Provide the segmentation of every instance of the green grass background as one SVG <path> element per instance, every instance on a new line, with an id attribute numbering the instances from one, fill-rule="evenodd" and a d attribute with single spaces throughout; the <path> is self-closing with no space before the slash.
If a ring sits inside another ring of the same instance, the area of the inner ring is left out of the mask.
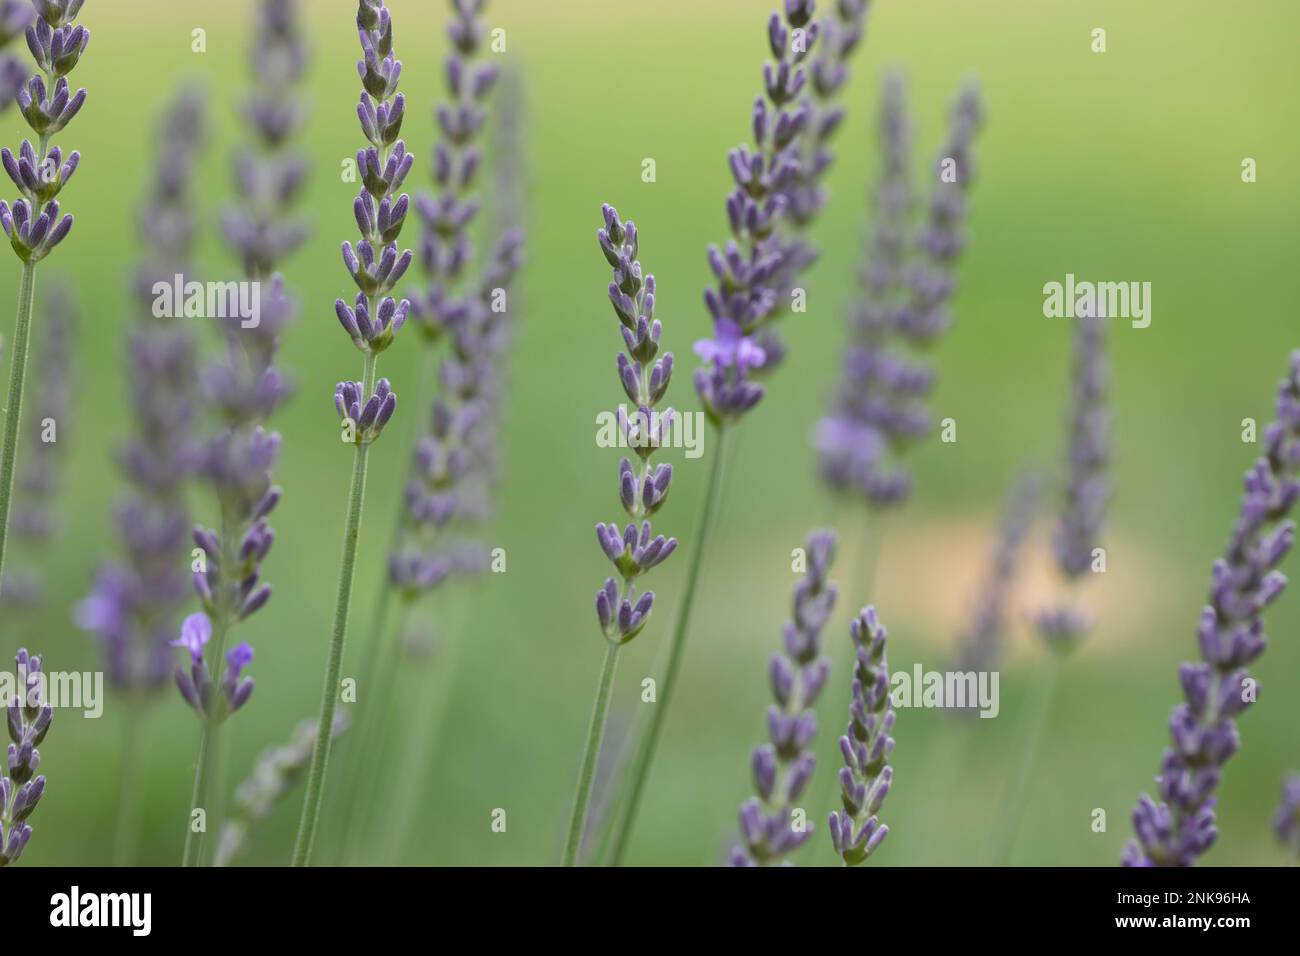
<path id="1" fill-rule="evenodd" d="M 1239 440 L 1242 417 L 1267 418 L 1275 385 L 1300 337 L 1296 319 L 1300 140 L 1296 101 L 1299 7 L 1284 0 L 1065 3 L 1061 0 L 879 0 L 845 97 L 849 112 L 829 178 L 832 200 L 814 233 L 824 255 L 808 279 L 809 311 L 786 324 L 792 354 L 742 435 L 719 538 L 707 564 L 685 670 L 630 856 L 641 864 L 716 864 L 732 837 L 768 695 L 765 667 L 789 610 L 790 552 L 813 525 L 838 521 L 846 575 L 873 523 L 833 507 L 813 474 L 807 439 L 835 371 L 876 161 L 874 129 L 880 77 L 892 65 L 908 72 L 921 162 L 937 150 L 951 94 L 968 74 L 981 79 L 989 108 L 953 332 L 934 353 L 942 375 L 933 408 L 959 420 L 959 441 L 919 448 L 915 496 L 888 524 L 875 585 L 850 575 L 826 639 L 843 662 L 851 609 L 874 600 L 891 628 L 891 667 L 938 666 L 970 607 L 1000 493 L 1021 463 L 1055 466 L 1061 447 L 1068 325 L 1042 316 L 1042 284 L 1065 277 L 1153 282 L 1154 320 L 1149 330 L 1115 327 L 1115 487 L 1109 573 L 1090 590 L 1102 624 L 1064 673 L 1029 793 L 1015 863 L 1113 865 L 1129 833 L 1128 812 L 1157 769 L 1212 564 L 1234 519 L 1241 475 L 1256 451 Z M 691 342 L 705 334 L 706 244 L 725 239 L 726 150 L 745 139 L 766 45 L 767 0 L 492 1 L 488 21 L 507 30 L 508 58 L 526 73 L 529 263 L 522 278 L 504 436 L 507 470 L 493 543 L 507 550 L 509 569 L 474 588 L 458 639 L 466 642 L 446 698 L 445 734 L 431 776 L 418 784 L 419 825 L 404 843 L 404 862 L 539 865 L 557 860 L 602 650 L 590 598 L 607 571 L 591 525 L 617 516 L 615 454 L 594 444 L 595 414 L 620 398 L 612 361 L 620 340 L 603 294 L 608 272 L 593 240 L 602 200 L 639 222 L 644 265 L 658 276 L 665 341 L 681 360 L 673 401 L 693 410 Z M 50 603 L 40 615 L 0 622 L 4 650 L 39 648 L 52 669 L 97 669 L 100 652 L 69 620 L 99 561 L 117 547 L 109 508 L 122 483 L 109 458 L 128 431 L 122 340 L 137 308 L 127 292 L 138 202 L 159 147 L 152 134 L 157 109 L 190 77 L 208 87 L 215 124 L 198 179 L 205 223 L 201 267 L 215 274 L 234 268 L 215 234 L 216 212 L 231 199 L 227 154 L 236 141 L 252 2 L 90 0 L 82 17 L 95 36 L 75 79 L 91 91 L 85 111 L 57 141 L 84 154 L 79 174 L 61 199 L 78 227 L 40 273 L 69 278 L 81 305 L 76 414 L 59 432 L 71 446 L 62 538 L 38 563 L 51 580 Z M 332 384 L 361 370 L 330 305 L 350 287 L 337 248 L 352 233 L 353 186 L 340 181 L 340 163 L 356 149 L 356 43 L 351 0 L 303 3 L 313 49 L 304 147 L 315 167 L 305 207 L 315 231 L 284 271 L 304 306 L 282 352 L 300 391 L 275 422 L 284 437 L 277 544 L 265 568 L 276 597 L 240 631 L 256 648 L 257 695 L 230 727 L 229 787 L 317 706 L 333 600 L 350 457 L 338 441 Z M 883 815 L 895 831 L 877 859 L 884 864 L 975 862 L 989 827 L 1010 802 L 1003 791 L 1024 690 L 1039 649 L 1019 623 L 1003 678 L 1001 717 L 961 729 L 943 712 L 902 711 L 896 729 L 897 784 Z M 1222 786 L 1220 841 L 1207 863 L 1280 864 L 1269 826 L 1284 771 L 1299 764 L 1300 598 L 1289 593 L 1268 616 L 1273 645 L 1256 670 L 1265 689 Z M 115 699 L 101 721 L 60 713 L 42 752 L 49 784 L 24 863 L 107 863 L 120 778 L 123 713 Z M 147 711 L 139 862 L 179 861 L 198 727 L 171 689 Z M 445 43 L 440 2 L 391 0 L 417 167 L 409 186 L 425 188 Z M 388 439 L 375 447 L 347 671 L 355 673 L 407 449 Z M 639 680 L 655 670 L 680 595 L 685 553 L 655 573 L 657 616 L 622 659 L 612 724 L 625 728 L 640 705 Z M 659 524 L 691 547 L 705 467 L 677 456 L 676 491 Z M 298 791 L 260 832 L 250 863 L 287 862 L 301 797 Z M 417 785 L 391 760 L 365 788 L 380 834 L 395 790 Z M 408 333 L 381 363 L 400 395 L 410 395 L 419 343 Z M 823 777 L 844 718 L 841 665 L 822 708 Z M 338 833 L 338 761 L 319 847 L 328 860 Z M 1040 539 L 1033 554 L 1027 607 L 1052 581 Z M 823 821 L 830 804 L 808 807 L 821 828 L 804 862 L 832 863 Z M 14 147 L 26 129 L 13 109 L 0 118 L 4 142 Z M 409 714 L 393 706 L 390 734 L 399 742 L 414 733 Z M 0 270 L 0 301 L 16 296 L 17 260 Z M 1258 183 L 1240 182 L 1242 158 L 1258 160 Z M 1090 52 L 1090 31 L 1107 29 L 1108 52 Z M 207 53 L 191 53 L 191 29 L 207 30 Z M 640 182 L 645 156 L 656 158 L 658 182 Z M 1092 808 L 1108 812 L 1106 833 L 1091 832 Z M 507 810 L 506 833 L 491 832 L 493 808 Z M 211 520 L 209 504 L 196 492 L 195 518 Z"/>

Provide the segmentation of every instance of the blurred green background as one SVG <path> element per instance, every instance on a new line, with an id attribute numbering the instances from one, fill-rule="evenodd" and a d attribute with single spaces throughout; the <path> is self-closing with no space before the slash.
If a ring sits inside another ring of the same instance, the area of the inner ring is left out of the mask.
<path id="1" fill-rule="evenodd" d="M 1042 284 L 1065 277 L 1152 282 L 1155 319 L 1146 331 L 1114 326 L 1116 486 L 1108 572 L 1088 590 L 1101 627 L 1064 672 L 1029 793 L 1015 863 L 1113 865 L 1130 833 L 1128 812 L 1157 769 L 1212 564 L 1235 517 L 1241 475 L 1256 453 L 1239 439 L 1242 418 L 1266 419 L 1290 349 L 1300 344 L 1296 320 L 1300 146 L 1295 45 L 1300 7 L 1285 0 L 1046 3 L 1035 0 L 878 0 L 847 91 L 848 115 L 829 182 L 833 200 L 813 233 L 824 254 L 808 280 L 810 310 L 786 323 L 791 356 L 742 434 L 720 533 L 705 572 L 687 663 L 630 856 L 638 864 L 716 864 L 732 839 L 769 696 L 765 667 L 789 612 L 790 554 L 813 525 L 838 522 L 845 575 L 874 523 L 833 505 L 814 476 L 807 438 L 834 376 L 877 159 L 874 130 L 881 74 L 894 65 L 908 73 L 921 162 L 937 150 L 950 97 L 969 74 L 982 80 L 988 112 L 953 331 L 934 354 L 942 374 L 933 409 L 959 421 L 959 441 L 919 448 L 914 498 L 885 522 L 881 567 L 872 587 L 850 575 L 826 638 L 843 662 L 851 610 L 874 600 L 891 629 L 891 669 L 943 665 L 953 635 L 969 615 L 1003 485 L 1024 462 L 1054 468 L 1060 454 L 1069 326 L 1042 316 Z M 445 731 L 403 862 L 543 865 L 557 860 L 602 650 L 590 598 L 607 572 L 592 522 L 617 518 L 616 453 L 595 446 L 595 415 L 620 399 L 612 362 L 620 340 L 604 294 L 608 270 L 593 240 L 603 200 L 639 223 L 643 264 L 657 275 L 665 341 L 682 363 L 670 399 L 693 410 L 691 342 L 705 334 L 706 244 L 725 239 L 726 150 L 747 138 L 772 0 L 610 2 L 491 0 L 488 23 L 507 29 L 507 58 L 526 74 L 529 261 L 520 285 L 504 441 L 507 467 L 492 543 L 507 550 L 509 570 L 464 589 L 460 660 L 447 689 Z M 153 163 L 155 112 L 189 78 L 207 86 L 216 126 L 198 178 L 205 219 L 202 271 L 234 270 L 215 232 L 216 214 L 230 200 L 229 149 L 236 141 L 253 2 L 89 0 L 82 17 L 95 37 L 74 79 L 91 91 L 87 108 L 57 143 L 83 152 L 79 174 L 62 198 L 78 227 L 39 275 L 68 277 L 81 306 L 76 416 L 59 430 L 71 443 L 62 538 L 40 562 L 52 589 L 44 612 L 0 623 L 6 657 L 21 644 L 46 654 L 48 669 L 99 669 L 99 649 L 69 621 L 99 562 L 117 548 L 109 508 L 122 483 L 109 457 L 128 431 L 122 347 L 135 305 L 127 292 L 137 201 Z M 318 705 L 350 466 L 330 398 L 335 380 L 360 374 L 360 358 L 339 329 L 330 303 L 350 288 L 337 249 L 355 230 L 340 164 L 358 146 L 353 0 L 300 3 L 313 50 L 305 149 L 315 164 L 306 208 L 314 234 L 284 271 L 304 308 L 282 351 L 300 391 L 275 422 L 284 439 L 271 605 L 240 629 L 256 649 L 257 695 L 231 724 L 228 788 Z M 1001 811 L 1026 680 L 1039 653 L 1020 616 L 1053 579 L 1040 535 L 1020 594 L 998 718 L 963 727 L 942 711 L 905 710 L 897 719 L 896 786 L 882 816 L 894 829 L 880 864 L 973 862 Z M 1285 769 L 1299 765 L 1300 597 L 1288 593 L 1268 617 L 1274 644 L 1257 666 L 1263 700 L 1242 722 L 1243 749 L 1225 772 L 1215 864 L 1280 864 L 1269 825 Z M 110 860 L 124 719 L 115 698 L 98 722 L 61 712 L 42 751 L 48 783 L 25 864 L 106 864 Z M 179 862 L 199 726 L 171 688 L 148 710 L 139 862 Z M 408 104 L 407 140 L 419 159 L 408 189 L 425 189 L 445 44 L 443 3 L 390 0 Z M 408 449 L 385 439 L 373 457 L 347 673 L 355 673 Z M 621 662 L 611 728 L 627 728 L 668 635 L 686 566 L 685 553 L 654 574 L 658 613 Z M 658 525 L 690 547 L 707 460 L 676 456 L 677 488 Z M 299 790 L 259 833 L 249 863 L 286 863 L 300 806 Z M 821 715 L 822 776 L 833 774 L 828 747 L 842 729 L 843 667 L 837 669 Z M 340 827 L 337 798 L 352 739 L 337 750 L 318 858 L 328 862 Z M 367 786 L 366 811 L 381 824 L 394 788 L 413 786 L 391 760 Z M 400 395 L 414 377 L 419 340 L 408 333 L 380 364 Z M 804 862 L 834 863 L 823 826 L 829 803 L 808 808 L 820 829 Z M 13 109 L 2 117 L 5 144 L 16 146 L 26 128 Z M 0 301 L 14 301 L 19 266 L 0 269 Z M 412 734 L 410 714 L 389 706 L 393 739 Z M 1258 183 L 1241 183 L 1242 158 L 1258 160 Z M 1108 52 L 1090 52 L 1092 28 L 1107 29 Z M 657 160 L 657 183 L 641 183 L 642 158 Z M 207 30 L 207 53 L 191 53 L 191 30 Z M 1092 808 L 1107 810 L 1107 833 L 1091 832 Z M 493 808 L 507 810 L 506 833 L 491 832 Z M 943 776 L 935 754 L 960 754 Z M 212 520 L 200 488 L 194 517 Z"/>

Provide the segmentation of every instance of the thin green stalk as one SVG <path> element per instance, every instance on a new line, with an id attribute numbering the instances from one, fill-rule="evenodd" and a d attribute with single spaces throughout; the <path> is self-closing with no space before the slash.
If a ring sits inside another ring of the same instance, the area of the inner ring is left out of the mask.
<path id="1" fill-rule="evenodd" d="M 141 713 L 137 701 L 128 701 L 125 710 L 125 724 L 124 743 L 120 769 L 120 787 L 112 857 L 114 867 L 130 866 L 134 860 L 138 835 L 138 813 L 137 802 L 141 729 Z"/>
<path id="2" fill-rule="evenodd" d="M 332 636 L 328 656 L 316 740 L 307 780 L 306 794 L 292 861 L 293 866 L 308 866 L 318 823 L 326 771 L 331 749 L 332 733 L 351 599 L 365 490 L 369 444 L 356 444 L 350 490 Z M 368 352 L 365 358 L 362 399 L 373 394 L 376 374 L 376 355 Z"/>
<path id="3" fill-rule="evenodd" d="M 582 843 L 594 782 L 596 766 L 604 734 L 609 703 L 611 697 L 620 644 L 616 641 L 606 640 L 606 652 L 593 708 L 564 852 L 563 865 L 567 867 L 575 866 Z"/>
<path id="4" fill-rule="evenodd" d="M 0 583 L 3 579 L 11 500 L 15 481 L 17 448 L 22 422 L 22 404 L 29 347 L 35 288 L 36 261 L 29 261 L 23 264 L 13 344 L 13 354 L 6 407 L 2 449 L 0 453 Z"/>
<path id="5" fill-rule="evenodd" d="M 670 643 L 664 677 L 659 689 L 659 700 L 651 713 L 643 744 L 638 751 L 633 766 L 626 810 L 619 821 L 613 854 L 614 866 L 621 863 L 631 836 L 680 668 L 704 556 L 709 547 L 723 490 L 724 463 L 732 430 L 724 426 L 717 431 L 717 448 L 711 467 L 700 520 L 695 531 L 696 541 L 687 573 L 685 588 Z"/>
<path id="6" fill-rule="evenodd" d="M 989 858 L 991 865 L 1006 865 L 1014 848 L 1024 810 L 1028 802 L 1028 786 L 1046 725 L 1061 663 L 1060 654 L 1049 649 L 1032 680 L 1024 710 L 1017 723 L 1017 738 L 1013 753 L 1016 758 L 1016 764 L 1011 776 L 1007 778 L 1008 785 L 1004 790 L 1004 799 L 998 803 L 1001 808 L 994 831 Z"/>

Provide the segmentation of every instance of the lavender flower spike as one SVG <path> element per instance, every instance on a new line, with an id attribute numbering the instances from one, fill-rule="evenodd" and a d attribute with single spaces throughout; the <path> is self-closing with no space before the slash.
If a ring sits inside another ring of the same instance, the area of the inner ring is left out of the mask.
<path id="1" fill-rule="evenodd" d="M 1292 773 L 1285 779 L 1282 790 L 1281 801 L 1274 820 L 1274 830 L 1279 843 L 1298 859 L 1300 859 L 1300 773 Z"/>
<path id="2" fill-rule="evenodd" d="M 42 702 L 42 659 L 38 656 L 29 656 L 24 648 L 18 651 L 16 658 L 16 674 L 23 693 L 5 702 L 9 738 L 6 771 L 0 778 L 0 867 L 16 862 L 31 838 L 33 828 L 26 822 L 36 808 L 45 790 L 45 776 L 36 774 L 41 758 L 38 748 L 45 738 L 51 723 L 53 710 L 50 704 Z"/>
<path id="3" fill-rule="evenodd" d="M 887 632 L 879 620 L 874 606 L 867 606 L 851 623 L 850 631 L 856 650 L 853 692 L 848 730 L 839 742 L 845 765 L 839 773 L 843 810 L 832 812 L 829 819 L 831 840 L 834 848 L 847 865 L 858 865 L 867 859 L 887 837 L 889 830 L 876 816 L 887 796 L 892 783 L 893 769 L 887 763 L 895 745 L 891 733 L 895 720 L 890 691 L 886 649 Z"/>
<path id="4" fill-rule="evenodd" d="M 0 445 L 0 583 L 2 583 L 19 436 L 24 422 L 22 408 L 33 307 L 37 264 L 66 238 L 74 224 L 71 215 L 61 215 L 57 197 L 78 168 L 79 152 L 65 153 L 50 142 L 77 114 L 87 98 L 84 88 L 72 94 L 67 77 L 75 68 L 91 39 L 88 29 L 73 23 L 85 0 L 34 0 L 37 19 L 25 29 L 28 46 L 41 72 L 33 75 L 16 91 L 16 99 L 37 144 L 25 139 L 16 155 L 7 148 L 0 150 L 0 163 L 22 196 L 11 204 L 0 199 L 0 222 L 22 267 L 3 435 Z M 10 6 L 0 6 L 0 39 L 7 36 L 22 22 Z M 13 74 L 12 62 L 0 62 L 0 100 L 7 77 Z"/>
<path id="5" fill-rule="evenodd" d="M 626 352 L 619 352 L 616 364 L 618 379 L 634 411 L 630 416 L 621 405 L 617 423 L 622 435 L 639 460 L 639 469 L 625 456 L 618 466 L 618 498 L 630 522 L 622 529 L 615 523 L 596 525 L 597 543 L 616 571 L 595 594 L 595 612 L 606 643 L 606 654 L 593 710 L 564 853 L 564 866 L 575 866 L 583 837 L 619 649 L 637 636 L 647 623 L 655 601 L 653 591 L 638 593 L 635 583 L 645 572 L 667 559 L 676 549 L 678 540 L 654 533 L 650 518 L 665 504 L 672 478 L 671 464 L 654 465 L 652 459 L 673 426 L 675 414 L 671 408 L 658 409 L 671 382 L 673 353 L 659 354 L 662 325 L 655 317 L 655 276 L 644 273 L 638 257 L 639 239 L 635 223 L 621 220 L 614 206 L 603 205 L 604 227 L 596 234 L 602 251 L 614 274 L 607 293 L 620 325 Z"/>
<path id="6" fill-rule="evenodd" d="M 358 0 L 356 23 L 363 58 L 356 64 L 363 87 L 358 114 L 367 145 L 356 153 L 363 186 L 353 207 L 361 237 L 355 246 L 343 243 L 343 260 L 364 301 L 365 309 L 350 308 L 340 298 L 335 309 L 351 340 L 364 354 L 362 381 L 341 383 L 335 390 L 335 406 L 343 420 L 343 440 L 354 448 L 339 584 L 316 736 L 301 819 L 292 860 L 295 866 L 307 865 L 310 859 L 318 820 L 330 750 L 361 525 L 369 449 L 395 411 L 397 399 L 387 379 L 376 381 L 378 355 L 391 344 L 409 309 L 408 301 L 397 302 L 389 293 L 398 285 L 413 259 L 411 251 L 399 251 L 398 241 L 410 200 L 398 192 L 414 162 L 400 135 L 405 100 L 397 89 L 403 66 L 394 53 L 392 18 L 383 0 Z"/>
<path id="7" fill-rule="evenodd" d="M 817 729 L 815 705 L 829 673 L 829 660 L 821 654 L 821 633 L 835 604 L 837 590 L 827 577 L 834 555 L 835 537 L 832 531 L 816 531 L 809 535 L 806 551 L 806 573 L 795 587 L 793 597 L 793 620 L 784 626 L 784 653 L 771 657 L 770 674 L 775 703 L 769 707 L 767 715 L 770 742 L 754 749 L 751 761 L 756 794 L 740 806 L 740 845 L 734 846 L 729 857 L 733 866 L 774 865 L 798 848 L 812 835 L 812 825 L 796 827 L 794 820 L 796 806 L 815 770 L 816 758 L 812 745 Z"/>
<path id="8" fill-rule="evenodd" d="M 821 182 L 833 159 L 827 145 L 842 122 L 842 111 L 833 104 L 847 78 L 847 59 L 859 45 L 870 0 L 835 0 L 829 12 L 817 18 L 814 0 L 785 0 L 784 15 L 773 13 L 768 24 L 768 41 L 773 60 L 764 65 L 764 94 L 756 99 L 752 119 L 753 143 L 730 151 L 728 159 L 735 186 L 725 202 L 732 237 L 722 249 L 711 245 L 707 254 L 717 285 L 705 291 L 705 302 L 714 323 L 714 336 L 696 344 L 696 352 L 708 367 L 696 372 L 696 387 L 708 415 L 718 425 L 735 423 L 761 400 L 764 388 L 752 379 L 777 365 L 785 352 L 771 325 L 787 308 L 799 276 L 817 257 L 802 235 L 826 202 Z"/>
<path id="9" fill-rule="evenodd" d="M 1288 517 L 1300 496 L 1300 349 L 1291 354 L 1288 376 L 1279 384 L 1275 407 L 1276 419 L 1264 432 L 1265 453 L 1246 474 L 1240 512 L 1223 557 L 1214 563 L 1207 606 L 1203 610 L 1197 637 L 1201 661 L 1181 665 L 1179 676 L 1185 700 L 1170 716 L 1171 749 L 1166 749 L 1157 778 L 1158 800 L 1142 794 L 1132 816 L 1137 839 L 1126 846 L 1122 862 L 1136 866 L 1192 866 L 1216 840 L 1215 793 L 1225 765 L 1241 746 L 1235 720 L 1257 697 L 1257 685 L 1246 669 L 1265 649 L 1263 613 L 1282 593 L 1288 580 L 1277 568 L 1293 547 L 1296 523 Z"/>

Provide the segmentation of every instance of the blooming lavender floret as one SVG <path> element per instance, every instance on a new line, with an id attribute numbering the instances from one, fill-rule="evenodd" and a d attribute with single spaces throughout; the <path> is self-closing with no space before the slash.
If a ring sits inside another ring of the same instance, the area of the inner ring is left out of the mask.
<path id="1" fill-rule="evenodd" d="M 28 411 L 26 429 L 31 451 L 24 461 L 24 469 L 19 481 L 20 494 L 11 517 L 11 530 L 16 538 L 23 541 L 31 554 L 52 540 L 58 527 L 55 505 L 62 481 L 74 382 L 72 363 L 72 342 L 76 313 L 68 287 L 60 283 L 51 286 L 44 299 L 44 314 L 39 325 L 43 339 L 36 380 L 38 391 Z M 12 608 L 31 608 L 43 600 L 43 581 L 35 568 L 10 567 L 0 587 L 0 602 Z"/>
<path id="2" fill-rule="evenodd" d="M 38 656 L 30 656 L 24 648 L 16 654 L 16 674 L 23 693 L 5 702 L 9 739 L 5 774 L 0 777 L 0 867 L 16 862 L 31 838 L 32 828 L 27 821 L 36 808 L 45 790 L 46 778 L 36 773 L 41 761 L 39 747 L 44 740 L 52 720 L 53 708 L 42 700 L 42 659 Z"/>
<path id="3" fill-rule="evenodd" d="M 886 650 L 887 631 L 880 622 L 874 606 L 868 606 L 851 622 L 850 631 L 856 651 L 850 719 L 846 734 L 839 739 L 844 762 L 839 774 L 843 811 L 832 811 L 829 819 L 831 840 L 836 853 L 849 865 L 861 864 L 883 843 L 890 829 L 876 817 L 892 785 L 893 768 L 887 763 L 895 745 L 891 733 L 895 720 L 890 690 Z"/>
<path id="4" fill-rule="evenodd" d="M 936 382 L 935 370 L 918 355 L 952 324 L 946 305 L 955 287 L 953 266 L 963 244 L 961 233 L 966 207 L 966 194 L 974 177 L 971 143 L 981 121 L 977 88 L 969 85 L 957 98 L 948 139 L 936 168 L 937 179 L 922 223 L 913 224 L 916 197 L 910 177 L 911 131 L 902 76 L 891 73 L 884 85 L 881 114 L 882 173 L 875 191 L 876 217 L 867 247 L 867 259 L 860 272 L 861 293 L 851 315 L 840 380 L 825 417 L 817 424 L 815 441 L 822 478 L 835 491 L 860 496 L 876 508 L 900 504 L 911 493 L 912 472 L 897 459 L 907 448 L 933 431 L 932 417 L 925 404 Z M 953 163 L 949 177 L 943 163 Z"/>
<path id="5" fill-rule="evenodd" d="M 695 351 L 708 366 L 697 371 L 695 385 L 710 418 L 717 424 L 735 422 L 760 401 L 764 390 L 752 377 L 777 365 L 785 352 L 770 325 L 786 307 L 798 277 L 817 257 L 801 234 L 826 202 L 821 181 L 832 160 L 827 144 L 841 124 L 842 112 L 833 102 L 847 79 L 847 59 L 861 41 L 869 0 L 838 0 L 819 19 L 813 0 L 785 0 L 784 15 L 773 12 L 768 23 L 768 42 L 773 59 L 764 65 L 764 94 L 756 99 L 752 116 L 753 144 L 731 150 L 728 159 L 735 186 L 725 204 L 732 237 L 722 249 L 711 245 L 707 256 L 717 284 L 705 292 L 705 302 L 714 323 L 714 339 L 698 342 Z"/>
<path id="6" fill-rule="evenodd" d="M 185 618 L 179 638 L 170 643 L 185 650 L 189 656 L 189 668 L 179 667 L 174 672 L 175 680 L 183 698 L 202 718 L 218 723 L 242 707 L 252 695 L 254 688 L 254 678 L 242 675 L 242 669 L 252 662 L 254 655 L 252 648 L 246 643 L 241 643 L 225 653 L 226 667 L 219 682 L 214 681 L 205 660 L 205 649 L 212 637 L 212 622 L 206 613 L 194 613 Z"/>
<path id="7" fill-rule="evenodd" d="M 1274 820 L 1274 831 L 1279 843 L 1293 855 L 1300 859 L 1300 773 L 1292 773 L 1284 780 L 1281 796 L 1281 801 Z"/>
<path id="8" fill-rule="evenodd" d="M 25 139 L 16 157 L 7 147 L 0 154 L 5 170 L 23 196 L 12 204 L 0 200 L 0 222 L 16 254 L 22 262 L 37 262 L 46 257 L 71 231 L 74 217 L 62 214 L 56 197 L 77 168 L 80 154 L 74 151 L 65 158 L 60 147 L 49 145 L 49 139 L 64 129 L 79 112 L 87 97 L 85 88 L 72 92 L 66 76 L 76 67 L 89 42 L 90 32 L 82 25 L 73 23 L 85 0 L 33 0 L 38 17 L 24 29 L 27 43 L 41 73 L 33 74 L 13 94 L 33 134 L 40 140 L 38 148 Z M 20 18 L 12 9 L 0 8 L 0 35 L 16 27 Z M 0 63 L 0 101 L 13 66 Z"/>
<path id="9" fill-rule="evenodd" d="M 91 594 L 78 606 L 77 622 L 104 643 L 107 678 L 121 692 L 146 693 L 165 686 L 173 669 L 168 644 L 176 635 L 177 615 L 187 593 L 188 522 L 184 488 L 199 458 L 192 436 L 195 418 L 194 384 L 197 378 L 194 343 L 185 323 L 153 316 L 154 285 L 186 272 L 196 236 L 191 190 L 195 160 L 205 141 L 205 104 L 201 94 L 187 89 L 165 111 L 156 136 L 158 161 L 150 176 L 139 219 L 140 242 L 145 252 L 135 275 L 137 325 L 126 342 L 134 433 L 118 457 L 130 489 L 115 511 L 122 556 L 100 568 Z"/>
<path id="10" fill-rule="evenodd" d="M 817 763 L 812 745 L 817 731 L 815 705 L 829 673 L 829 660 L 821 654 L 821 633 L 833 609 L 838 589 L 827 579 L 836 546 L 833 531 L 816 531 L 809 535 L 806 551 L 806 571 L 793 591 L 793 620 L 783 627 L 784 651 L 771 657 L 769 673 L 775 703 L 768 708 L 767 720 L 770 742 L 755 748 L 750 759 L 756 794 L 740 806 L 740 842 L 729 854 L 733 866 L 774 865 L 805 843 L 812 833 L 812 825 L 796 828 L 793 814 Z"/>
<path id="11" fill-rule="evenodd" d="M 1198 630 L 1199 663 L 1183 663 L 1178 674 L 1185 701 L 1170 716 L 1171 749 L 1166 749 L 1157 778 L 1158 800 L 1143 793 L 1132 815 L 1136 837 L 1124 850 L 1123 863 L 1134 866 L 1189 866 L 1210 848 L 1217 837 L 1215 795 L 1225 764 L 1241 746 L 1235 718 L 1254 702 L 1258 689 L 1247 668 L 1266 648 L 1262 613 L 1280 596 L 1288 581 L 1278 567 L 1294 544 L 1295 522 L 1289 518 L 1300 493 L 1300 356 L 1300 349 L 1291 354 L 1289 372 L 1278 388 L 1275 420 L 1264 432 L 1265 453 L 1246 474 L 1240 512 L 1223 557 L 1214 563 L 1209 593 Z"/>
<path id="12" fill-rule="evenodd" d="M 643 274 L 638 255 L 638 232 L 632 220 L 622 221 L 613 205 L 602 206 L 605 225 L 596 235 L 602 251 L 614 272 L 607 292 L 618 319 L 627 353 L 620 353 L 616 364 L 625 395 L 635 405 L 635 413 L 619 415 L 619 429 L 643 463 L 639 473 L 626 457 L 619 464 L 619 498 L 631 522 L 622 529 L 616 524 L 596 524 L 597 542 L 622 579 L 622 589 L 612 576 L 596 594 L 597 619 L 607 639 L 621 644 L 632 640 L 646 624 L 654 602 L 653 592 L 638 594 L 634 582 L 644 572 L 667 559 L 677 547 L 677 539 L 655 534 L 648 517 L 660 508 L 669 491 L 672 475 L 671 465 L 654 465 L 650 460 L 665 434 L 661 429 L 674 418 L 672 408 L 657 409 L 669 386 L 673 364 L 672 352 L 658 356 L 662 327 L 655 315 L 655 276 Z"/>

